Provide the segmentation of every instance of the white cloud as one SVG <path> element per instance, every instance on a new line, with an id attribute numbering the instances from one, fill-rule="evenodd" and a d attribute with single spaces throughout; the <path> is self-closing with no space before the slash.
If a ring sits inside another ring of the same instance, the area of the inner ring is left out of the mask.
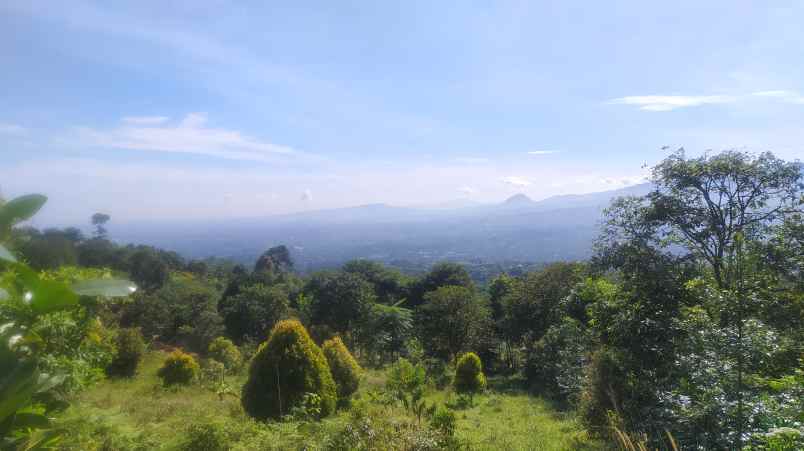
<path id="1" fill-rule="evenodd" d="M 165 116 L 129 116 L 122 118 L 122 122 L 129 124 L 138 125 L 152 125 L 161 124 L 166 122 L 170 119 Z"/>
<path id="2" fill-rule="evenodd" d="M 711 104 L 723 104 L 736 102 L 738 97 L 721 95 L 699 96 L 665 95 L 648 95 L 646 96 L 629 96 L 613 99 L 608 103 L 617 104 L 622 104 L 638 106 L 640 110 L 657 112 L 660 111 L 669 111 L 682 108 L 694 107 Z"/>
<path id="3" fill-rule="evenodd" d="M 528 186 L 532 184 L 529 180 L 516 176 L 503 177 L 502 181 L 507 184 L 518 187 L 524 187 Z"/>
<path id="4" fill-rule="evenodd" d="M 476 193 L 478 191 L 477 190 L 471 187 L 467 186 L 463 186 L 458 189 L 458 191 L 466 195 L 471 195 Z"/>
<path id="5" fill-rule="evenodd" d="M 312 201 L 312 194 L 310 189 L 305 189 L 302 194 L 301 197 L 301 201 L 306 202 Z"/>
<path id="6" fill-rule="evenodd" d="M 528 151 L 527 153 L 531 155 L 544 155 L 560 153 L 562 152 L 558 150 L 535 150 L 533 151 Z"/>
<path id="7" fill-rule="evenodd" d="M 27 129 L 19 125 L 7 123 L 0 123 L 0 134 L 7 135 L 13 135 L 17 136 L 27 134 Z"/>
<path id="8" fill-rule="evenodd" d="M 151 118 L 145 121 L 133 122 L 125 118 L 122 125 L 115 128 L 103 130 L 85 127 L 76 129 L 79 139 L 82 144 L 100 147 L 162 152 L 189 153 L 238 160 L 265 161 L 275 160 L 275 156 L 300 154 L 292 148 L 262 141 L 243 135 L 239 131 L 206 127 L 207 117 L 206 113 L 189 113 L 176 125 L 166 125 Z"/>
<path id="9" fill-rule="evenodd" d="M 779 90 L 771 90 L 767 91 L 760 91 L 752 93 L 751 95 L 757 97 L 774 98 L 782 101 L 788 103 L 800 104 L 804 104 L 804 97 L 799 93 L 795 91 Z"/>

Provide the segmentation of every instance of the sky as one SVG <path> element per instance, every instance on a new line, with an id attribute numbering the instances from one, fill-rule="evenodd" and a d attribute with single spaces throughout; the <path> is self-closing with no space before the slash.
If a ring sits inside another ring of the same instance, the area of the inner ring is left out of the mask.
<path id="1" fill-rule="evenodd" d="M 398 205 L 435 205 L 459 199 L 495 203 L 521 191 L 535 200 L 558 194 L 604 191 L 642 182 L 651 166 L 682 145 L 690 155 L 735 148 L 753 152 L 770 151 L 787 160 L 804 159 L 804 2 L 709 1 L 403 2 L 232 2 L 216 1 L 57 2 L 4 0 L 0 5 L 0 189 L 6 198 L 35 191 L 51 198 L 37 222 L 50 225 L 84 224 L 95 211 L 108 212 L 114 221 L 241 218 L 374 203 Z"/>

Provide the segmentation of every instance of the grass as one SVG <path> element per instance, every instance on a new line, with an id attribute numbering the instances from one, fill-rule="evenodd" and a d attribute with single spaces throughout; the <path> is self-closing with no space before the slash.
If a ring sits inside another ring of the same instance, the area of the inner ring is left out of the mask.
<path id="1" fill-rule="evenodd" d="M 61 449 L 76 450 L 125 450 L 154 449 L 173 450 L 186 449 L 190 429 L 194 424 L 216 424 L 210 437 L 196 433 L 204 441 L 222 441 L 234 450 L 267 449 L 321 449 L 330 437 L 343 431 L 351 417 L 348 411 L 341 411 L 320 422 L 259 423 L 251 420 L 243 412 L 238 399 L 230 396 L 222 398 L 200 384 L 177 389 L 164 389 L 155 373 L 167 354 L 156 351 L 147 354 L 135 378 L 103 381 L 78 396 L 58 420 L 68 431 Z M 471 406 L 460 406 L 457 397 L 449 390 L 433 390 L 426 396 L 429 403 L 446 404 L 455 408 L 457 419 L 455 435 L 468 450 L 606 450 L 602 444 L 590 438 L 573 418 L 556 410 L 548 402 L 512 388 L 496 388 L 492 379 L 492 389 L 475 397 Z M 372 406 L 369 412 L 393 424 L 415 421 L 399 406 Z M 385 381 L 384 371 L 367 370 L 357 398 L 367 398 L 366 393 L 382 389 Z M 228 378 L 227 382 L 238 392 L 245 379 L 245 374 Z M 202 448 L 196 443 L 195 449 L 217 449 L 213 447 Z"/>

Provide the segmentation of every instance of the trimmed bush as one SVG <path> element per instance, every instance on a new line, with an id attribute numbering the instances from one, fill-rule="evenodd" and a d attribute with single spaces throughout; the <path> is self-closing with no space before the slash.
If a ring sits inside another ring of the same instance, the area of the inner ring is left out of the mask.
<path id="1" fill-rule="evenodd" d="M 323 352 L 313 341 L 302 324 L 295 320 L 283 320 L 275 325 L 267 341 L 260 346 L 250 365 L 248 379 L 242 390 L 241 402 L 245 411 L 251 416 L 258 419 L 278 418 L 291 412 L 292 408 L 302 403 L 306 393 L 317 394 L 321 399 L 321 415 L 326 416 L 334 411 L 337 398 L 337 389 L 328 364 Z"/>
<path id="2" fill-rule="evenodd" d="M 359 381 L 362 370 L 357 362 L 342 341 L 340 337 L 337 336 L 323 343 L 322 349 L 329 365 L 332 375 L 337 387 L 337 391 L 339 399 L 346 400 L 358 389 Z"/>
<path id="3" fill-rule="evenodd" d="M 146 347 L 142 334 L 138 328 L 123 328 L 118 331 L 115 338 L 116 354 L 107 369 L 107 373 L 111 376 L 130 377 L 134 376 L 145 351 Z"/>
<path id="4" fill-rule="evenodd" d="M 456 391 L 461 394 L 467 394 L 472 395 L 484 389 L 486 385 L 486 378 L 482 371 L 482 364 L 480 358 L 472 351 L 461 356 L 457 363 L 455 376 L 453 385 Z"/>
<path id="5" fill-rule="evenodd" d="M 208 349 L 208 353 L 210 358 L 223 364 L 226 369 L 231 372 L 237 369 L 240 365 L 242 361 L 241 354 L 238 348 L 228 339 L 224 337 L 218 337 L 211 342 Z"/>
<path id="6" fill-rule="evenodd" d="M 175 350 L 167 357 L 163 365 L 159 370 L 157 374 L 162 379 L 165 386 L 178 385 L 186 385 L 193 381 L 197 376 L 200 370 L 199 366 L 195 359 L 190 355 L 179 350 Z"/>

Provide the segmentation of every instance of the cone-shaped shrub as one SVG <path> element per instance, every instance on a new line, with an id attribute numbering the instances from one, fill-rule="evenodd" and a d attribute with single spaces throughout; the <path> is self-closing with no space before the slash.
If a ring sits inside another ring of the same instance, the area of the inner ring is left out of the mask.
<path id="1" fill-rule="evenodd" d="M 157 375 L 163 380 L 164 385 L 168 386 L 177 384 L 186 385 L 193 381 L 198 375 L 200 368 L 194 357 L 189 354 L 185 353 L 180 350 L 175 350 L 167 357 L 162 366 L 158 371 Z"/>
<path id="2" fill-rule="evenodd" d="M 304 327 L 296 320 L 283 320 L 275 325 L 267 341 L 262 344 L 253 358 L 249 370 L 249 377 L 243 388 L 241 398 L 244 409 L 251 416 L 258 419 L 277 418 L 290 413 L 291 408 L 303 402 L 306 393 L 313 393 L 320 397 L 321 415 L 325 416 L 333 412 L 335 408 L 337 396 L 336 386 L 326 359 L 322 351 L 312 340 Z"/>
<path id="3" fill-rule="evenodd" d="M 484 389 L 486 384 L 486 378 L 482 371 L 482 364 L 480 358 L 472 351 L 461 356 L 457 363 L 454 381 L 454 387 L 457 393 L 464 393 L 472 395 Z"/>
<path id="4" fill-rule="evenodd" d="M 359 384 L 360 374 L 362 370 L 357 362 L 342 341 L 340 337 L 337 336 L 324 342 L 322 348 L 337 387 L 337 391 L 339 399 L 346 400 L 357 390 Z"/>

